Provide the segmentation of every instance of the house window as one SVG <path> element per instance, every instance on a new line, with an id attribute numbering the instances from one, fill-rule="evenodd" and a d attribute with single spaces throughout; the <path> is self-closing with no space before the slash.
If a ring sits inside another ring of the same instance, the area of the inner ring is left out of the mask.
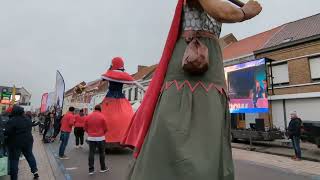
<path id="1" fill-rule="evenodd" d="M 21 102 L 23 103 L 21 104 L 26 103 L 25 100 L 26 102 L 25 97 L 26 96 L 23 96 Z"/>
<path id="2" fill-rule="evenodd" d="M 131 101 L 132 89 L 131 87 L 129 90 L 129 95 L 128 100 Z"/>
<path id="3" fill-rule="evenodd" d="M 316 57 L 314 58 L 310 58 L 309 60 L 311 75 L 312 80 L 316 81 L 320 81 L 320 57 Z"/>
<path id="4" fill-rule="evenodd" d="M 135 95 L 134 100 L 138 100 L 138 88 L 136 86 L 135 91 Z"/>
<path id="5" fill-rule="evenodd" d="M 126 98 L 127 98 L 126 91 L 124 89 L 123 93 Z"/>
<path id="6" fill-rule="evenodd" d="M 273 80 L 273 84 L 276 86 L 287 85 L 289 84 L 289 79 L 288 64 L 286 63 L 282 64 L 280 64 L 272 65 Z"/>

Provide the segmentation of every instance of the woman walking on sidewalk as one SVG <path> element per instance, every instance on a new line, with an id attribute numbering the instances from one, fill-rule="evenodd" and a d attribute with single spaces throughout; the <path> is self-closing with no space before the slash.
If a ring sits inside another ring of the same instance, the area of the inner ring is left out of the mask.
<path id="1" fill-rule="evenodd" d="M 252 18 L 260 13 L 261 7 L 258 2 L 250 0 L 243 8 L 238 8 L 222 0 L 179 0 L 176 12 L 162 57 L 141 105 L 132 122 L 124 143 L 137 147 L 135 155 L 136 159 L 127 180 L 234 180 L 234 171 L 231 151 L 230 136 L 230 121 L 228 99 L 225 92 L 226 88 L 222 55 L 218 39 L 220 34 L 222 22 L 241 22 Z"/>
<path id="2" fill-rule="evenodd" d="M 35 179 L 39 178 L 38 172 L 37 165 L 35 158 L 32 151 L 33 147 L 33 141 L 32 130 L 33 124 L 31 120 L 24 115 L 24 108 L 15 105 L 12 110 L 11 117 L 6 126 L 5 134 L 8 138 L 9 161 L 10 167 L 10 172 L 11 180 L 18 180 L 18 172 L 19 158 L 21 153 L 24 155 L 30 167 Z"/>
<path id="3" fill-rule="evenodd" d="M 82 147 L 84 142 L 84 135 L 85 129 L 84 131 L 85 118 L 83 109 L 81 109 L 79 113 L 75 116 L 74 131 L 75 138 L 76 144 L 76 148 Z"/>

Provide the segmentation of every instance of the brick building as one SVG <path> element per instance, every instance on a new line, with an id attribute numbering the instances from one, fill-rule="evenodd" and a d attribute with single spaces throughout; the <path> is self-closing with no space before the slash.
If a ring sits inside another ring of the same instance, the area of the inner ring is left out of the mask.
<path id="1" fill-rule="evenodd" d="M 0 86 L 0 113 L 4 112 L 11 102 L 12 100 L 13 87 L 4 86 Z M 30 93 L 23 87 L 19 88 L 16 88 L 15 103 L 16 104 L 17 104 L 24 107 L 29 107 L 31 104 L 30 99 L 31 101 L 31 93 Z"/>
<path id="2" fill-rule="evenodd" d="M 154 72 L 157 66 L 158 65 L 147 66 L 143 66 L 139 65 L 136 73 L 131 75 L 133 76 L 133 78 L 138 82 L 146 89 L 147 89 L 152 78 Z M 134 107 L 134 109 L 139 106 L 144 96 L 144 92 L 136 86 L 134 85 L 124 85 L 123 92 L 124 93 L 126 97 Z"/>
<path id="3" fill-rule="evenodd" d="M 320 14 L 316 14 L 316 15 L 285 24 L 281 28 L 268 42 L 264 47 L 259 50 L 256 50 L 254 53 L 257 58 L 269 58 L 273 61 L 268 71 L 271 76 L 271 68 L 273 78 L 270 77 L 269 81 L 273 83 L 273 88 L 269 85 L 269 91 L 271 104 L 271 113 L 274 125 L 283 129 L 288 126 L 290 112 L 297 111 L 300 116 L 303 120 L 307 120 L 320 121 L 317 111 L 320 106 Z"/>
<path id="4" fill-rule="evenodd" d="M 78 84 L 72 88 L 67 91 L 66 90 L 65 97 L 63 111 L 64 114 L 65 113 L 69 110 L 67 109 L 72 106 L 76 108 L 77 110 L 84 109 L 85 113 L 91 112 L 93 108 L 90 104 L 95 96 L 101 94 L 105 94 L 108 86 L 106 81 L 103 81 L 99 79 L 99 80 L 92 81 L 87 83 L 86 82 L 82 82 Z"/>
<path id="5" fill-rule="evenodd" d="M 224 48 L 223 51 L 224 66 L 227 67 L 256 60 L 256 56 L 255 56 L 254 52 L 264 47 L 269 41 L 273 36 L 281 30 L 282 26 L 280 26 L 264 32 L 248 37 L 238 41 L 233 42 Z M 232 120 L 238 123 L 238 128 L 250 128 L 250 123 L 255 123 L 255 119 L 260 118 L 265 119 L 265 127 L 272 127 L 272 122 L 269 117 L 269 113 L 252 113 L 240 114 L 238 113 L 231 116 Z"/>

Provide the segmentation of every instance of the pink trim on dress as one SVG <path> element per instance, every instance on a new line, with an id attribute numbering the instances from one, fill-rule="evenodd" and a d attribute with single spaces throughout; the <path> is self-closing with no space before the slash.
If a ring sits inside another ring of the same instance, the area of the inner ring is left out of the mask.
<path id="1" fill-rule="evenodd" d="M 201 88 L 201 87 L 208 93 L 211 89 L 215 89 L 219 91 L 219 93 L 223 94 L 227 96 L 227 94 L 224 88 L 220 86 L 213 83 L 212 82 L 207 85 L 201 81 L 199 81 L 194 85 L 193 85 L 189 82 L 191 81 L 185 80 L 181 83 L 176 80 L 172 80 L 174 81 L 169 81 L 165 82 L 163 87 L 162 90 L 162 91 L 167 90 L 174 84 L 178 91 L 183 90 L 181 89 L 185 86 L 189 87 L 192 93 L 194 93 L 197 88 Z"/>

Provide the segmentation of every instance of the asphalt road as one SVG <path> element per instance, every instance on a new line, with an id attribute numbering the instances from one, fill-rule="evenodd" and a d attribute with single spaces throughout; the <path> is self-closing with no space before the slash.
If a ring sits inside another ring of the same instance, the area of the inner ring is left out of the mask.
<path id="1" fill-rule="evenodd" d="M 68 160 L 57 160 L 64 173 L 66 177 L 72 177 L 65 179 L 72 180 L 84 180 L 88 179 L 97 180 L 103 180 L 107 179 L 114 180 L 125 180 L 126 175 L 128 170 L 128 164 L 130 163 L 132 156 L 129 151 L 120 152 L 109 154 L 107 156 L 107 164 L 111 170 L 109 173 L 103 173 L 105 174 L 97 173 L 94 175 L 89 177 L 88 172 L 88 159 L 88 147 L 81 149 L 75 149 L 73 146 L 73 138 L 70 139 L 66 154 L 71 158 Z M 289 171 L 275 167 L 270 166 L 266 166 L 262 164 L 257 164 L 247 161 L 239 161 L 235 160 L 236 176 L 236 180 L 315 180 L 316 178 L 309 176 L 303 175 L 299 175 Z M 51 149 L 56 157 L 58 149 L 59 144 L 55 143 L 51 145 Z M 97 154 L 95 164 L 96 170 L 100 170 L 98 156 Z"/>

